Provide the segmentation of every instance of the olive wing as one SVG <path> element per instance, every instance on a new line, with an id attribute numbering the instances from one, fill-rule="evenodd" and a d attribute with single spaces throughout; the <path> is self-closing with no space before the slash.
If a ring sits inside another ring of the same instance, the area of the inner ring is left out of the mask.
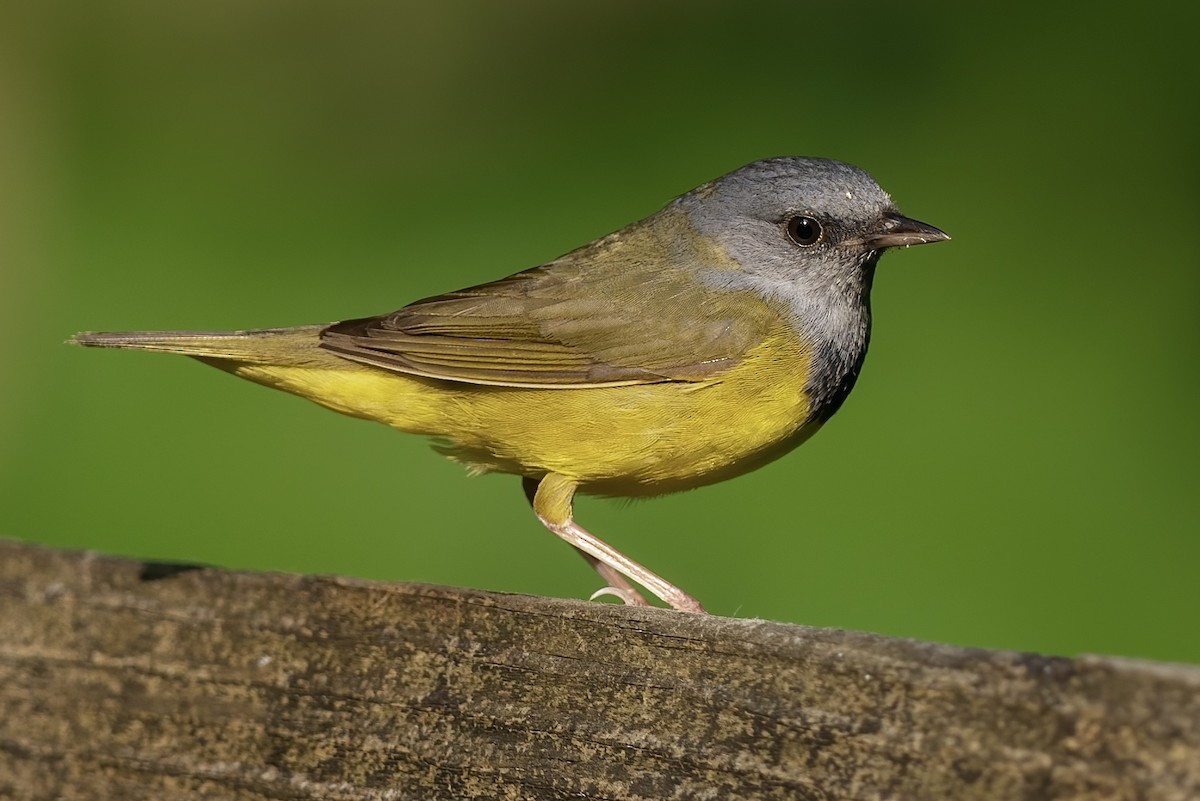
<path id="1" fill-rule="evenodd" d="M 766 334 L 772 319 L 764 304 L 743 295 L 708 287 L 683 270 L 587 270 L 585 265 L 553 263 L 488 283 L 418 301 L 391 314 L 337 323 L 322 331 L 322 346 L 346 358 L 390 370 L 443 380 L 511 387 L 572 388 L 675 381 L 708 381 L 738 363 Z"/>

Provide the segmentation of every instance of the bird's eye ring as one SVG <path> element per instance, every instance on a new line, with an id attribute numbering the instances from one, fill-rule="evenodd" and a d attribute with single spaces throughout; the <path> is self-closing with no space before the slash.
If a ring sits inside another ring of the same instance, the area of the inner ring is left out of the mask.
<path id="1" fill-rule="evenodd" d="M 788 236 L 795 244 L 806 247 L 816 244 L 821 238 L 823 230 L 821 224 L 811 217 L 799 215 L 787 219 L 786 228 Z"/>

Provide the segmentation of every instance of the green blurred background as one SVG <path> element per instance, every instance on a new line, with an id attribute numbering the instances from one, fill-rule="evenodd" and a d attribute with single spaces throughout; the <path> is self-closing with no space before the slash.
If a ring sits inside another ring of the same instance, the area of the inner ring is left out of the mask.
<path id="1" fill-rule="evenodd" d="M 713 611 L 986 646 L 1200 661 L 1200 527 L 1197 522 L 1198 221 L 1196 7 L 1178 3 L 1138 10 L 979 3 L 942 7 L 889 3 L 446 3 L 433 5 L 263 0 L 25 2 L 0 9 L 0 535 L 142 557 L 585 597 L 597 584 L 584 563 L 534 521 L 512 476 L 467 477 L 420 442 L 175 357 L 76 350 L 60 343 L 75 330 L 280 326 L 383 313 L 419 297 L 495 278 L 546 260 L 655 210 L 674 195 L 756 158 L 787 153 L 851 160 L 873 173 L 907 213 L 950 231 L 952 243 L 885 256 L 875 288 L 876 335 L 859 388 L 829 426 L 799 451 L 736 482 L 644 503 L 582 500 L 577 515 L 591 529 L 701 598 Z"/>

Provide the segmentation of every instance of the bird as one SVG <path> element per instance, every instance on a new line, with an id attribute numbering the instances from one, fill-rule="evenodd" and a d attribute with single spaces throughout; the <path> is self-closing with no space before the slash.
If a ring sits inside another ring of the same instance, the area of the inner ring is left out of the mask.
<path id="1" fill-rule="evenodd" d="M 859 167 L 833 159 L 789 156 L 757 160 L 677 197 L 659 211 L 553 260 L 487 283 L 422 299 L 387 314 L 296 327 L 219 331 L 81 332 L 68 341 L 82 346 L 157 351 L 186 355 L 248 380 L 298 395 L 338 412 L 431 438 L 436 450 L 478 473 L 497 472 L 518 475 L 533 511 L 546 528 L 576 548 L 596 570 L 605 585 L 591 597 L 610 594 L 631 605 L 649 605 L 639 586 L 677 610 L 704 614 L 701 602 L 590 533 L 573 519 L 576 493 L 622 498 L 650 497 L 699 487 L 745 474 L 787 453 L 808 439 L 839 409 L 860 375 L 871 334 L 870 294 L 880 255 L 887 250 L 948 240 L 943 230 L 901 214 L 877 181 Z"/>

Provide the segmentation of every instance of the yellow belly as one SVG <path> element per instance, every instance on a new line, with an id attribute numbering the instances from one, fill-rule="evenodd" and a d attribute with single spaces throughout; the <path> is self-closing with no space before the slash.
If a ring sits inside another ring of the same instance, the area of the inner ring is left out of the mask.
<path id="1" fill-rule="evenodd" d="M 649 496 L 700 486 L 748 472 L 794 447 L 816 431 L 804 389 L 813 354 L 790 330 L 782 326 L 734 368 L 705 383 L 667 383 L 573 389 L 529 389 L 474 385 L 424 379 L 336 359 L 312 366 L 239 365 L 231 370 L 242 377 L 301 395 L 343 413 L 383 422 L 401 430 L 434 437 L 439 450 L 481 472 L 497 471 L 537 477 L 553 472 L 576 481 L 584 492 L 616 496 Z"/>

